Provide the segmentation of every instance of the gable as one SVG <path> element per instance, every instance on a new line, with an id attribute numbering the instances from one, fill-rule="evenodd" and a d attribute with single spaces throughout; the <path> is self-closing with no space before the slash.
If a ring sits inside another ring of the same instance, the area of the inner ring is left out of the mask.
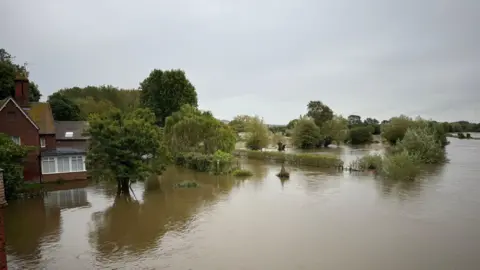
<path id="1" fill-rule="evenodd" d="M 13 104 L 16 108 L 19 112 L 20 111 L 23 116 L 38 130 L 39 130 L 39 128 L 36 124 L 22 108 L 16 103 L 14 99 L 10 98 L 9 98 L 5 100 L 4 100 L 2 105 L 2 102 L 0 102 L 0 113 L 7 105 L 8 104 Z"/>

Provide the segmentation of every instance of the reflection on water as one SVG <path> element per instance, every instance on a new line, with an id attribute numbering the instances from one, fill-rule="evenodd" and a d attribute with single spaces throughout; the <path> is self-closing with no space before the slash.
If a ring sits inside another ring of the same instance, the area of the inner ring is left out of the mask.
<path id="1" fill-rule="evenodd" d="M 427 167 L 421 179 L 409 182 L 386 181 L 369 174 L 319 170 L 311 167 L 287 167 L 291 174 L 289 180 L 280 180 L 275 176 L 281 165 L 252 161 L 241 165 L 254 172 L 254 176 L 245 180 L 194 172 L 180 168 L 170 168 L 160 177 L 153 177 L 142 183 L 133 184 L 134 195 L 130 198 L 117 197 L 114 183 L 98 183 L 50 192 L 46 198 L 11 202 L 5 212 L 8 260 L 10 269 L 260 269 L 366 269 L 370 270 L 397 269 L 478 269 L 480 265 L 480 195 L 478 160 L 480 156 L 480 141 L 453 140 L 448 147 L 449 164 L 443 166 Z M 342 147 L 329 151 L 347 160 L 379 149 Z M 174 188 L 175 183 L 186 180 L 199 182 L 200 188 Z"/>

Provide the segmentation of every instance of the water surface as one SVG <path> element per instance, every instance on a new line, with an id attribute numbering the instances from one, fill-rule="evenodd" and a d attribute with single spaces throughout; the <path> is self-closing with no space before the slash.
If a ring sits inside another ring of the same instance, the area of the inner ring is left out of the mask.
<path id="1" fill-rule="evenodd" d="M 11 202 L 5 212 L 8 260 L 10 269 L 195 269 L 203 270 L 226 269 L 276 269 L 281 270 L 304 269 L 339 269 L 392 270 L 417 269 L 421 270 L 480 269 L 480 150 L 480 141 L 451 139 L 447 149 L 450 163 L 444 166 L 427 168 L 426 175 L 418 181 L 401 183 L 381 180 L 367 174 L 317 170 L 309 167 L 291 168 L 291 180 L 281 181 L 274 176 L 280 169 L 278 165 L 259 162 L 248 162 L 245 166 L 254 172 L 255 176 L 247 180 L 211 176 L 177 168 L 169 168 L 162 177 L 132 185 L 136 195 L 129 199 L 115 197 L 115 185 L 76 183 L 73 190 L 67 184 L 63 190 L 51 192 L 45 198 Z M 329 151 L 347 160 L 377 149 L 359 149 L 342 148 Z M 174 189 L 174 183 L 192 179 L 202 184 L 199 189 Z"/>

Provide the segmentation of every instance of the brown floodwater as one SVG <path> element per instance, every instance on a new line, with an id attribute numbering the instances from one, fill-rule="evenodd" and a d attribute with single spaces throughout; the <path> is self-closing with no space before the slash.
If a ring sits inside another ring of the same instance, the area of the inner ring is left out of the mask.
<path id="1" fill-rule="evenodd" d="M 401 183 L 377 179 L 373 175 L 289 167 L 291 178 L 281 182 L 275 175 L 280 169 L 279 165 L 248 161 L 244 166 L 252 170 L 256 176 L 246 180 L 218 177 L 177 168 L 169 168 L 162 177 L 133 185 L 134 194 L 131 199 L 116 198 L 114 185 L 87 183 L 65 184 L 62 190 L 50 192 L 45 198 L 11 202 L 4 211 L 9 269 L 196 269 L 200 270 L 229 269 L 272 269 L 279 270 L 312 269 L 401 270 L 410 269 L 423 270 L 480 269 L 480 141 L 452 139 L 447 149 L 450 163 L 440 167 L 428 167 L 423 178 L 414 182 Z M 347 160 L 375 149 L 343 149 L 330 150 Z M 194 180 L 201 184 L 200 188 L 176 189 L 172 185 L 183 180 Z"/>

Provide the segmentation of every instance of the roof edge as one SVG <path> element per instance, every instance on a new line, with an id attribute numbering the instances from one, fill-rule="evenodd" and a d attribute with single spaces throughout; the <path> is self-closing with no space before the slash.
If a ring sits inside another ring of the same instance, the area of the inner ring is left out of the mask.
<path id="1" fill-rule="evenodd" d="M 21 112 L 30 122 L 37 130 L 41 130 L 39 128 L 34 122 L 28 115 L 18 104 L 12 97 L 9 97 L 0 108 L 0 111 L 2 111 L 10 101 L 14 103 L 14 104 Z"/>

